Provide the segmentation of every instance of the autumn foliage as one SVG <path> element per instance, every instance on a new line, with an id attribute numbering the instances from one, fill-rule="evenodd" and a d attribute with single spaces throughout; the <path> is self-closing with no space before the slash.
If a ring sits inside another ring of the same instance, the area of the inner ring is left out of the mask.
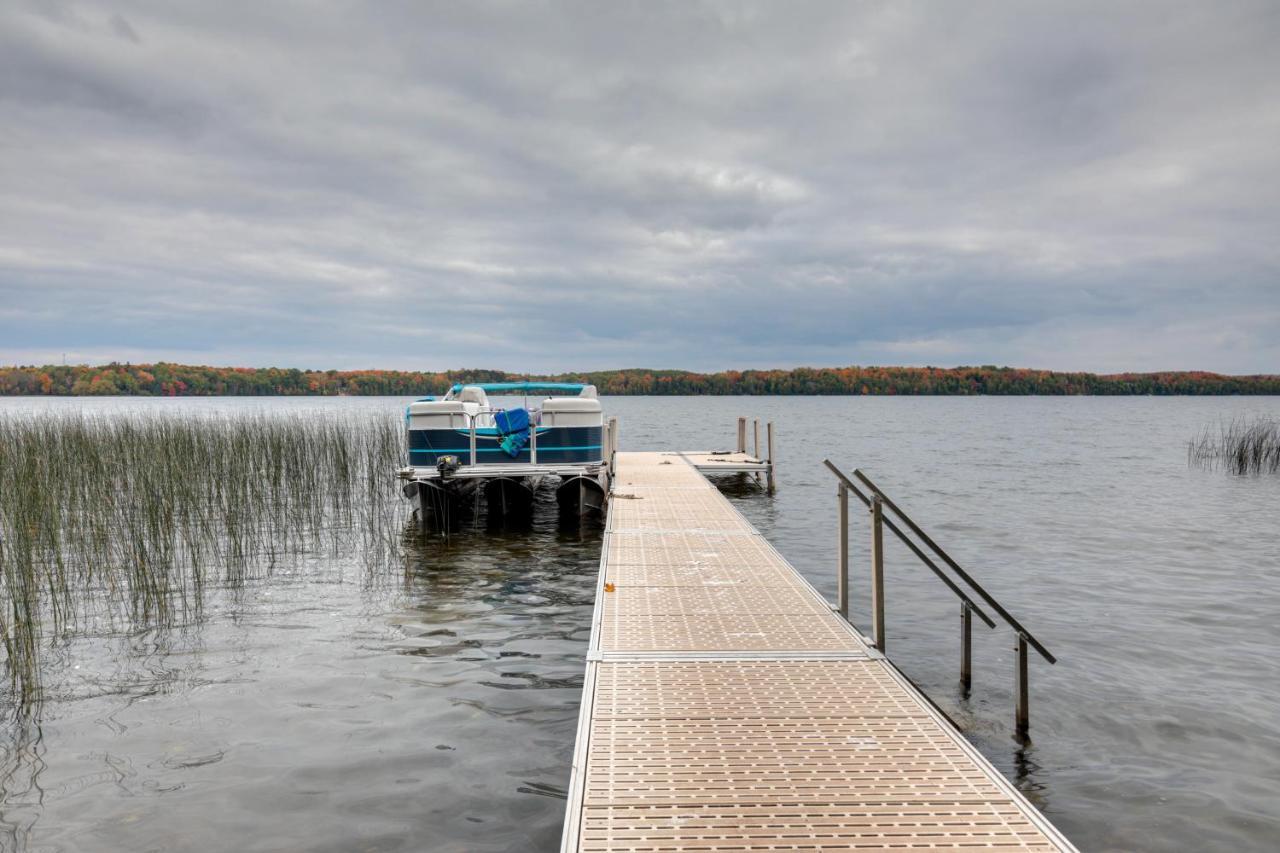
<path id="1" fill-rule="evenodd" d="M 513 381 L 535 379 L 590 382 L 606 395 L 1173 395 L 1280 394 L 1280 375 L 1231 376 L 1197 371 L 1100 375 L 990 366 L 946 368 L 930 367 L 853 367 L 731 371 L 708 374 L 669 370 L 632 369 L 536 376 L 493 370 L 457 370 L 438 372 L 371 370 L 345 371 L 309 371 L 275 368 L 232 368 L 167 364 L 135 365 L 114 363 L 100 366 L 77 365 L 0 367 L 0 395 L 78 395 L 202 396 L 269 395 L 312 396 L 363 395 L 415 396 L 442 393 L 455 382 Z"/>

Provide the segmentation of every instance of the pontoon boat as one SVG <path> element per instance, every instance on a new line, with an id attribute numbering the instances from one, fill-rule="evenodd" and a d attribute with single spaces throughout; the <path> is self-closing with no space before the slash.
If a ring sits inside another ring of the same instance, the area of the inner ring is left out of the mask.
<path id="1" fill-rule="evenodd" d="M 447 526 L 459 511 L 482 497 L 490 515 L 510 516 L 530 512 L 538 485 L 550 478 L 557 479 L 557 496 L 562 509 L 583 513 L 602 510 L 608 488 L 608 444 L 601 406 L 594 386 L 569 383 L 508 382 L 454 385 L 443 399 L 424 398 L 408 405 L 406 415 L 409 466 L 400 471 L 405 494 L 413 500 L 422 522 Z M 503 409 L 490 404 L 488 394 L 525 395 L 524 406 Z M 544 392 L 558 393 L 530 407 L 528 396 Z"/>

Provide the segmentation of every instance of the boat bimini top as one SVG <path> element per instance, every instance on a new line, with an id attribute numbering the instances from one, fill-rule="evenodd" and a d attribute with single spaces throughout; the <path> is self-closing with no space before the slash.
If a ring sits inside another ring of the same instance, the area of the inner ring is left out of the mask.
<path id="1" fill-rule="evenodd" d="M 462 393 L 467 389 L 478 389 L 486 393 L 505 394 L 527 394 L 534 391 L 571 391 L 576 396 L 595 398 L 597 393 L 594 385 L 575 383 L 545 382 L 496 382 L 492 383 L 457 383 L 453 385 L 444 400 L 462 399 Z"/>

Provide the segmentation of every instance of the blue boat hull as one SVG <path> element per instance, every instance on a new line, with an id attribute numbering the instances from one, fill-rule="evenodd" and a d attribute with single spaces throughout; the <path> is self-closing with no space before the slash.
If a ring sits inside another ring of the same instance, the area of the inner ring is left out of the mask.
<path id="1" fill-rule="evenodd" d="M 600 462 L 603 455 L 602 448 L 603 426 L 584 427 L 539 427 L 537 433 L 537 460 L 539 464 Z M 461 465 L 470 465 L 470 431 L 459 429 L 436 429 L 412 430 L 408 432 L 409 463 L 418 467 L 434 467 L 442 455 L 456 456 Z M 515 456 L 511 456 L 499 446 L 500 437 L 493 430 L 477 431 L 476 442 L 476 465 L 530 463 L 532 447 L 529 443 Z"/>

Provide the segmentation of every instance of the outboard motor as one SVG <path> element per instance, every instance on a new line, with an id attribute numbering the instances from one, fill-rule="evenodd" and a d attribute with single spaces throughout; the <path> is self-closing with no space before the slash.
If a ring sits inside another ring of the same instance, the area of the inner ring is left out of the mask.
<path id="1" fill-rule="evenodd" d="M 443 455 L 438 458 L 436 467 L 442 480 L 447 479 L 455 474 L 459 467 L 459 460 L 457 456 L 451 455 Z"/>

